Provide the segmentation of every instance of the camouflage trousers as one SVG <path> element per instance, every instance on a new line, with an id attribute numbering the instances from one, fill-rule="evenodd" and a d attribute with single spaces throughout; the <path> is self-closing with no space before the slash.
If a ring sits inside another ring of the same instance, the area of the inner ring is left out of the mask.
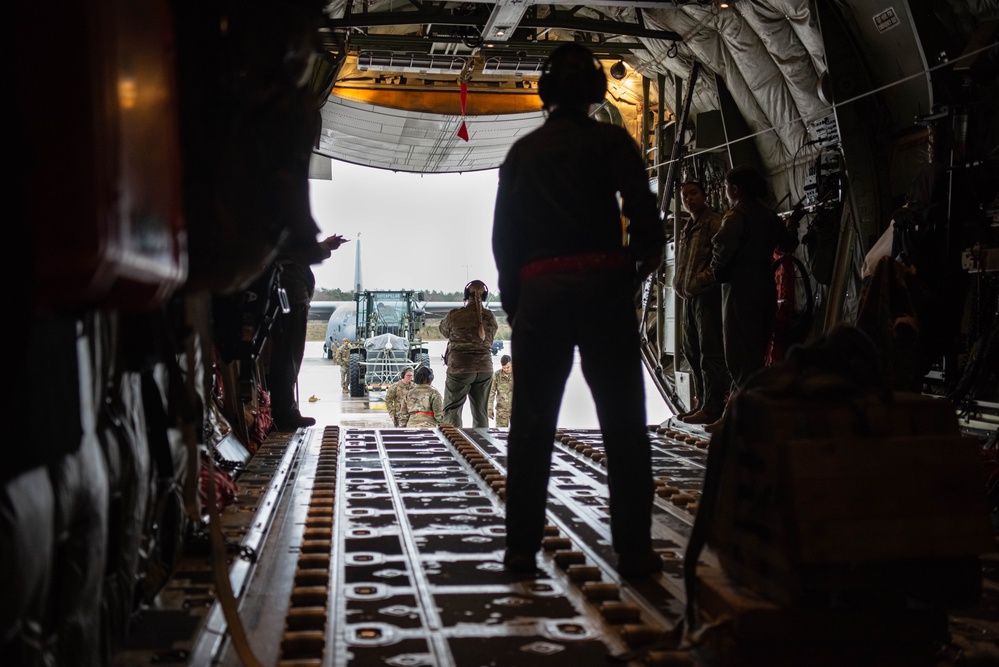
<path id="1" fill-rule="evenodd" d="M 495 423 L 496 427 L 508 427 L 510 419 L 510 410 L 500 410 L 495 413 Z"/>
<path id="2" fill-rule="evenodd" d="M 350 377 L 349 366 L 340 365 L 341 379 L 341 383 L 342 389 L 349 389 L 349 381 Z"/>

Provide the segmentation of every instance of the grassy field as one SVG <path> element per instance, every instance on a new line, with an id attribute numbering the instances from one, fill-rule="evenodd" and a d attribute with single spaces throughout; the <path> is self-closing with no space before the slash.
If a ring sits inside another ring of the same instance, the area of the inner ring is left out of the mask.
<path id="1" fill-rule="evenodd" d="M 307 342 L 323 342 L 328 322 L 316 320 L 309 320 L 307 324 Z M 421 336 L 423 340 L 442 340 L 443 338 L 435 326 L 431 327 L 425 327 L 421 332 Z M 509 340 L 510 336 L 510 327 L 505 324 L 500 324 L 497 332 L 496 339 L 503 340 Z"/>
<path id="2" fill-rule="evenodd" d="M 313 321 L 311 320 L 307 322 L 307 342 L 323 341 L 328 322 L 322 321 Z"/>

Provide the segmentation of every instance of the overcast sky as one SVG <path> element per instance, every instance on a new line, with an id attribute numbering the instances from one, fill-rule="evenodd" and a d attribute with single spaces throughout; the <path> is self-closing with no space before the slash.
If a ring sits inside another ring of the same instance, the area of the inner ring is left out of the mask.
<path id="1" fill-rule="evenodd" d="M 313 215 L 321 230 L 320 239 L 337 232 L 352 240 L 335 251 L 330 259 L 313 267 L 319 288 L 349 290 L 353 288 L 355 245 L 360 234 L 363 288 L 368 289 L 409 289 L 459 292 L 470 279 L 481 279 L 492 289 L 496 289 L 496 271 L 491 249 L 491 227 L 498 177 L 497 169 L 459 174 L 433 174 L 421 175 L 368 168 L 332 160 L 332 181 L 310 179 L 310 194 Z"/>

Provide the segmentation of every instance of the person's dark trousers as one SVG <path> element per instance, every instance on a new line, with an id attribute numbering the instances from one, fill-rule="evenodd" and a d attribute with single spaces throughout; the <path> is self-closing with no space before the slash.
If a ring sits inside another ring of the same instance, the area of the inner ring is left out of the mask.
<path id="1" fill-rule="evenodd" d="M 765 366 L 767 352 L 772 339 L 776 312 L 776 286 L 771 280 L 767 285 L 748 287 L 725 282 L 722 287 L 724 353 L 727 367 L 731 376 L 733 393 L 744 387 L 750 378 Z"/>
<path id="2" fill-rule="evenodd" d="M 557 419 L 566 381 L 573 365 L 574 350 L 578 345 L 583 373 L 593 396 L 607 454 L 612 545 L 618 553 L 640 553 L 651 548 L 651 515 L 654 492 L 651 464 L 651 450 L 645 422 L 645 400 L 632 277 L 613 273 L 539 275 L 524 284 L 513 326 L 511 345 L 517 360 L 516 390 L 513 395 L 508 445 L 506 499 L 506 547 L 511 551 L 529 554 L 540 550 L 545 522 L 547 492 Z M 600 326 L 593 326 L 593 304 L 601 304 Z"/>
<path id="3" fill-rule="evenodd" d="M 268 388 L 271 394 L 272 412 L 275 421 L 281 426 L 281 419 L 300 415 L 294 391 L 301 365 L 304 357 L 307 330 L 308 305 L 292 305 L 289 312 L 280 314 L 275 321 L 270 334 L 270 358 L 267 379 Z"/>
<path id="4" fill-rule="evenodd" d="M 699 409 L 720 416 L 724 406 L 724 397 L 731 384 L 725 359 L 721 299 L 721 290 L 717 288 L 695 296 L 685 299 L 684 338 L 684 354 L 690 366 L 693 381 L 694 395 L 700 399 Z"/>
<path id="5" fill-rule="evenodd" d="M 462 426 L 462 410 L 467 396 L 470 403 L 474 428 L 488 428 L 488 396 L 493 375 L 493 371 L 487 372 L 447 373 L 445 381 L 444 407 L 443 420 L 458 427 Z"/>

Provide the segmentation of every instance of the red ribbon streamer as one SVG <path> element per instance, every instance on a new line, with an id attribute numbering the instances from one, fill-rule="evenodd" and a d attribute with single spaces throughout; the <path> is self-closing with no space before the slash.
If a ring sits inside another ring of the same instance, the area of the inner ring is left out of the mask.
<path id="1" fill-rule="evenodd" d="M 457 132 L 457 136 L 467 142 L 469 141 L 469 134 L 464 120 L 466 107 L 467 89 L 467 82 L 463 81 L 460 84 L 460 103 L 462 119 L 461 125 Z"/>

